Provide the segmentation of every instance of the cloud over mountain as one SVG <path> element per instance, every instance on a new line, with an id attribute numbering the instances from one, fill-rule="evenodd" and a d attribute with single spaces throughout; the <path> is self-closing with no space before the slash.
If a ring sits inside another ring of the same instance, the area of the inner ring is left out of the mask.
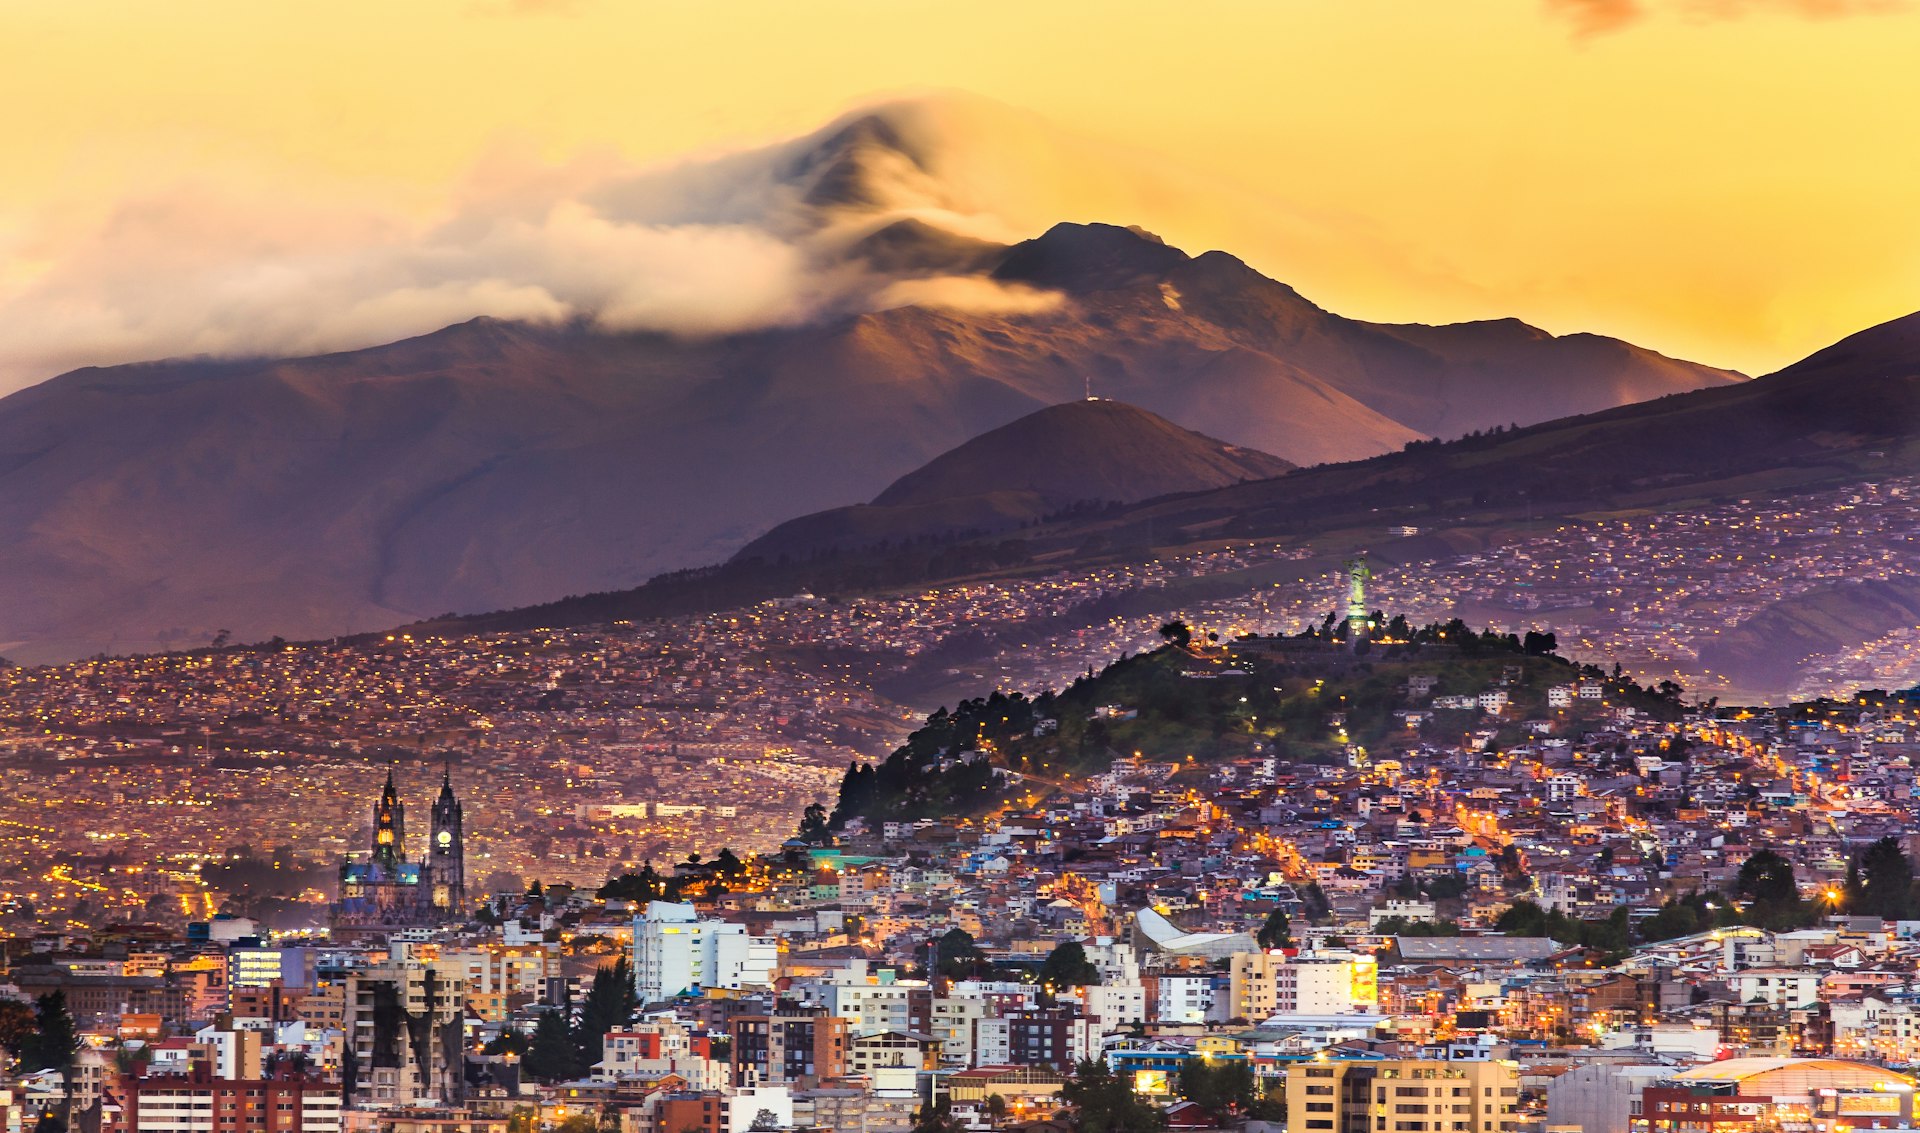
<path id="1" fill-rule="evenodd" d="M 451 200 L 424 221 L 387 202 L 307 186 L 208 173 L 130 195 L 90 216 L 46 218 L 12 233 L 0 227 L 0 253 L 12 254 L 13 274 L 0 273 L 0 394 L 76 366 L 186 355 L 290 356 L 371 346 L 477 316 L 699 335 L 797 325 L 834 315 L 912 304 L 976 311 L 1035 311 L 1056 300 L 1042 291 L 993 281 L 939 257 L 908 264 L 875 258 L 868 238 L 906 219 L 961 240 L 1017 242 L 1060 220 L 1141 215 L 1146 203 L 1203 196 L 1207 187 L 1141 158 L 1058 132 L 1033 117 L 973 96 L 941 95 L 894 101 L 858 111 L 796 140 L 645 169 L 600 153 L 554 165 L 502 153 L 472 169 Z M 1269 226 L 1319 227 L 1270 210 Z"/>

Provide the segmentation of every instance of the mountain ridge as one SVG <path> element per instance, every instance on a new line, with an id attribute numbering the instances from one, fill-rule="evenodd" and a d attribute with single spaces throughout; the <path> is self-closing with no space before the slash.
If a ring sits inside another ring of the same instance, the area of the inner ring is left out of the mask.
<path id="1" fill-rule="evenodd" d="M 925 549 L 833 553 L 781 564 L 759 556 L 669 576 L 632 591 L 580 595 L 530 608 L 424 623 L 419 632 L 456 634 L 662 616 L 757 601 L 805 589 L 824 594 L 878 591 L 1132 561 L 1174 547 L 1261 538 L 1310 539 L 1322 568 L 1333 569 L 1344 555 L 1363 548 L 1386 562 L 1418 560 L 1461 540 L 1471 543 L 1511 530 L 1523 518 L 1577 517 L 1590 511 L 1682 506 L 1769 493 L 1785 496 L 1888 475 L 1920 474 L 1920 313 L 1862 331 L 1785 369 L 1740 385 L 1674 394 L 1654 401 L 1442 443 L 1428 443 L 1359 462 L 1299 469 L 1283 477 L 1156 499 L 1091 515 L 1062 517 L 1022 529 L 1013 543 L 993 535 L 944 543 Z M 1432 531 L 1412 537 L 1388 534 L 1401 524 Z M 1204 588 L 1209 594 L 1237 584 L 1227 577 Z"/>
<path id="2" fill-rule="evenodd" d="M 481 319 L 364 349 L 292 358 L 187 359 L 75 370 L 0 400 L 0 653 L 27 660 L 202 644 L 224 628 L 239 638 L 316 637 L 371 630 L 445 611 L 527 606 L 560 594 L 620 590 L 665 572 L 723 560 L 787 519 L 864 499 L 961 442 L 1087 390 L 1155 412 L 1185 429 L 1306 466 L 1390 452 L 1441 431 L 1542 416 L 1737 377 L 1626 347 L 1605 359 L 1579 359 L 1557 339 L 1485 343 L 1486 333 L 1390 331 L 1330 314 L 1222 252 L 1191 256 L 1139 231 L 1108 225 L 1060 224 L 1030 241 L 1004 245 L 931 222 L 946 194 L 924 130 L 887 117 L 782 148 L 792 194 L 813 202 L 782 220 L 815 233 L 804 247 L 818 269 L 865 281 L 807 317 L 757 329 L 699 334 L 613 329 L 584 316 L 547 324 Z"/>
<path id="3" fill-rule="evenodd" d="M 835 549 L 950 538 L 957 534 L 986 535 L 1032 523 L 1070 506 L 1123 504 L 1169 494 L 1282 475 L 1295 466 L 1269 454 L 1227 444 L 1172 424 L 1163 417 L 1124 403 L 1095 398 L 1049 406 L 969 440 L 894 481 L 867 504 L 826 510 L 786 521 L 741 549 L 733 559 L 799 557 Z"/>

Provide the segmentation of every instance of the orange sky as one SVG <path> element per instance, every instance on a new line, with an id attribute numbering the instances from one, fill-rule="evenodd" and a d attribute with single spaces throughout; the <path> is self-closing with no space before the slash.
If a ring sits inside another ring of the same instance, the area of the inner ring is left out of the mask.
<path id="1" fill-rule="evenodd" d="M 29 331 L 7 304 L 54 277 L 84 288 L 84 255 L 101 256 L 129 202 L 182 187 L 298 206 L 260 212 L 261 241 L 347 202 L 425 221 L 497 163 L 606 153 L 641 164 L 799 135 L 863 100 L 922 90 L 965 90 L 1035 113 L 1059 129 L 1186 172 L 1177 185 L 1127 197 L 1142 215 L 1070 217 L 1145 224 L 1191 250 L 1224 246 L 1331 309 L 1364 318 L 1431 321 L 1516 315 L 1556 331 L 1596 329 L 1699 360 L 1761 373 L 1871 323 L 1920 308 L 1920 155 L 1911 137 L 1920 84 L 1920 10 L 1841 0 L 1639 0 L 1647 17 L 1592 35 L 1543 0 L 1132 0 L 927 3 L 920 0 L 337 0 L 324 4 L 218 0 L 53 4 L 0 1 L 0 351 Z M 72 357 L 112 361 L 148 347 L 135 333 L 70 343 Z M 205 215 L 180 222 L 179 247 L 154 258 L 153 283 L 204 235 Z M 1561 8 L 1625 11 L 1627 0 L 1561 0 Z M 1088 208 L 1115 208 L 1111 196 L 1072 196 Z"/>

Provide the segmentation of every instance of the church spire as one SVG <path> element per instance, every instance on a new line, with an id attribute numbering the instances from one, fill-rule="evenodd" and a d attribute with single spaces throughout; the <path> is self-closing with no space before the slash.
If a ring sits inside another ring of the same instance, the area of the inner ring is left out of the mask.
<path id="1" fill-rule="evenodd" d="M 374 836 L 372 854 L 375 863 L 388 868 L 396 868 L 404 858 L 404 804 L 399 800 L 391 763 L 380 799 L 374 809 Z"/>
<path id="2" fill-rule="evenodd" d="M 448 916 L 456 915 L 465 905 L 463 809 L 451 786 L 451 758 L 449 754 L 443 776 L 443 785 L 431 811 L 431 828 L 426 865 L 428 878 L 432 887 L 432 904 Z"/>

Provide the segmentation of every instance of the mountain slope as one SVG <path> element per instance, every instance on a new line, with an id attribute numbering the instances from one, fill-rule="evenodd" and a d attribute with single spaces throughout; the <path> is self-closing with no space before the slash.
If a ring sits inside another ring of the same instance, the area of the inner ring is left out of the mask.
<path id="1" fill-rule="evenodd" d="M 1882 636 L 1892 628 L 1920 624 L 1920 576 L 1901 577 L 1830 583 L 1769 605 L 1704 645 L 1699 656 L 1703 666 L 1732 680 L 1737 688 L 1791 688 L 1808 658 L 1839 651 Z"/>
<path id="2" fill-rule="evenodd" d="M 1388 562 L 1422 558 L 1441 547 L 1431 536 L 1391 538 L 1390 525 L 1443 526 L 1462 539 L 1507 531 L 1521 519 L 1739 498 L 1777 498 L 1877 477 L 1920 474 L 1920 313 L 1862 332 L 1777 373 L 1750 382 L 1448 443 L 1427 444 L 1365 461 L 1301 469 L 1278 478 L 1153 500 L 1092 515 L 1069 516 L 1023 529 L 1016 546 L 995 537 L 941 544 L 924 554 L 874 553 L 784 564 L 746 557 L 722 567 L 657 580 L 644 588 L 435 623 L 433 633 L 477 632 L 661 615 L 742 604 L 803 589 L 826 593 L 925 585 L 995 573 L 1061 569 L 1139 557 L 1153 550 L 1223 539 L 1310 537 L 1324 567 L 1363 547 Z M 1198 588 L 1188 595 L 1229 593 Z M 1222 588 L 1245 585 L 1223 577 Z M 1757 633 L 1772 632 L 1756 617 Z"/>
<path id="3" fill-rule="evenodd" d="M 1110 400 L 1083 400 L 1051 406 L 974 438 L 895 481 L 869 504 L 828 510 L 783 523 L 742 550 L 736 558 L 802 556 L 833 548 L 854 548 L 969 532 L 987 534 L 1034 521 L 1072 504 L 1123 503 L 1280 475 L 1294 467 L 1284 460 L 1187 431 L 1148 411 Z"/>
<path id="4" fill-rule="evenodd" d="M 482 319 L 370 349 L 296 359 L 186 360 L 76 371 L 0 400 L 0 653 L 26 660 L 203 643 L 223 628 L 242 638 L 330 636 L 454 610 L 491 609 L 634 585 L 661 572 L 721 560 L 783 520 L 859 500 L 978 434 L 1093 390 L 1225 442 L 1303 464 L 1350 460 L 1397 449 L 1437 429 L 1467 428 L 1734 378 L 1635 349 L 1518 328 L 1382 328 L 1333 316 L 1221 252 L 1192 257 L 1146 234 L 1110 225 L 1062 225 L 1010 248 L 927 220 L 959 214 L 926 128 L 882 113 L 852 120 L 754 159 L 777 180 L 778 219 L 820 278 L 841 281 L 821 305 L 769 328 L 698 336 L 613 331 L 590 319 L 536 326 Z"/>
<path id="5" fill-rule="evenodd" d="M 1117 515 L 1060 524 L 1028 535 L 1058 545 L 1100 535 L 1124 540 L 1154 529 L 1161 539 L 1309 530 L 1354 526 L 1357 515 L 1383 527 L 1392 515 L 1409 517 L 1530 509 L 1541 514 L 1646 505 L 1717 496 L 1783 493 L 1874 475 L 1920 474 L 1920 313 L 1858 333 L 1773 375 L 1729 387 L 1713 388 L 1448 444 L 1424 445 L 1371 460 L 1300 470 L 1281 482 L 1238 485 L 1175 500 L 1146 502 Z"/>
<path id="6" fill-rule="evenodd" d="M 1033 491 L 1050 502 L 1105 501 L 1133 502 L 1159 495 L 1281 475 L 1295 466 L 1275 457 L 1223 443 L 1179 427 L 1161 417 L 1118 401 L 1094 400 L 1054 405 L 973 439 L 895 481 L 873 501 L 880 505 L 913 505 L 991 491 Z"/>

